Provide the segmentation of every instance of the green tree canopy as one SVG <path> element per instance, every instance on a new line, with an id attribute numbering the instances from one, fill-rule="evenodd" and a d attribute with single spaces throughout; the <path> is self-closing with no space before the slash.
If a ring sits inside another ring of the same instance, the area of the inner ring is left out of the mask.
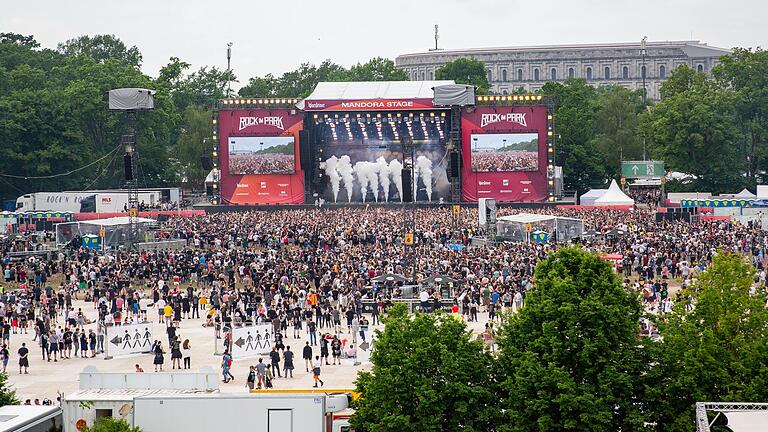
<path id="1" fill-rule="evenodd" d="M 11 386 L 8 380 L 8 375 L 5 373 L 0 373 L 0 407 L 7 405 L 17 405 L 21 403 L 17 396 L 15 390 Z"/>
<path id="2" fill-rule="evenodd" d="M 721 253 L 714 257 L 710 268 L 700 274 L 692 288 L 687 289 L 682 295 L 690 297 L 694 309 L 687 311 L 682 301 L 676 304 L 673 312 L 665 322 L 660 323 L 660 332 L 664 339 L 660 343 L 658 365 L 653 368 L 650 400 L 657 431 L 672 432 L 690 431 L 694 422 L 694 407 L 696 402 L 715 401 L 765 402 L 768 398 L 768 317 L 764 295 L 749 293 L 754 280 L 754 268 L 739 254 Z"/>
<path id="3" fill-rule="evenodd" d="M 92 427 L 87 427 L 85 432 L 142 432 L 142 429 L 138 427 L 134 427 L 129 425 L 125 419 L 116 419 L 112 417 L 103 417 L 98 419 Z"/>
<path id="4" fill-rule="evenodd" d="M 490 91 L 490 86 L 485 65 L 482 61 L 469 58 L 461 58 L 448 62 L 435 70 L 435 78 L 438 80 L 453 80 L 457 83 L 462 84 L 467 84 L 475 86 L 478 94 L 486 94 Z"/>
<path id="5" fill-rule="evenodd" d="M 115 60 L 128 65 L 138 68 L 141 66 L 142 56 L 139 50 L 136 46 L 127 47 L 120 39 L 113 35 L 98 35 L 92 36 L 85 35 L 71 39 L 59 44 L 57 48 L 59 52 L 68 56 L 76 56 L 83 55 L 91 58 L 99 63 L 104 63 L 109 60 Z"/>
<path id="6" fill-rule="evenodd" d="M 647 356 L 639 341 L 641 306 L 638 299 L 623 288 L 610 265 L 595 255 L 573 247 L 560 250 L 538 265 L 535 272 L 536 286 L 527 297 L 525 306 L 519 313 L 505 317 L 499 341 L 501 352 L 498 360 L 504 376 L 502 387 L 504 420 L 497 430 L 510 432 L 601 431 L 609 432 L 642 430 L 645 418 L 642 411 L 643 377 Z"/>
<path id="7" fill-rule="evenodd" d="M 449 316 L 421 314 L 410 316 L 402 303 L 390 309 L 384 330 L 377 333 L 375 348 L 371 355 L 372 371 L 359 373 L 356 384 L 363 397 L 358 402 L 351 423 L 356 429 L 371 432 L 411 432 L 491 431 L 500 410 L 496 405 L 498 399 L 491 382 L 492 356 L 484 351 L 481 341 L 472 340 L 464 323 Z"/>

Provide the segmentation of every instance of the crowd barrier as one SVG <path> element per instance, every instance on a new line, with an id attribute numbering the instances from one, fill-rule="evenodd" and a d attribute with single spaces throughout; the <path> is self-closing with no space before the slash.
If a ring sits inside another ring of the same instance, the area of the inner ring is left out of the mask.
<path id="1" fill-rule="evenodd" d="M 189 216 L 206 215 L 205 210 L 181 210 L 179 211 L 146 211 L 138 213 L 138 217 L 156 219 L 161 215 L 172 216 L 191 217 Z M 89 220 L 102 219 L 116 217 L 128 216 L 128 212 L 115 212 L 113 213 L 74 213 L 75 220 L 82 221 Z"/>
<path id="2" fill-rule="evenodd" d="M 632 205 L 614 205 L 606 206 L 584 205 L 557 205 L 556 208 L 561 209 L 587 210 L 594 209 L 607 209 L 623 211 L 630 211 L 635 207 Z"/>

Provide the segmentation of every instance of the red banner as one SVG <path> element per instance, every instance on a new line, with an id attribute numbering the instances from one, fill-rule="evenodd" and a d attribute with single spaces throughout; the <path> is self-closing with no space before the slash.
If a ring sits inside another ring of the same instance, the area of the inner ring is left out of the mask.
<path id="1" fill-rule="evenodd" d="M 546 144 L 547 110 L 545 106 L 479 106 L 472 109 L 465 109 L 462 114 L 462 200 L 466 202 L 476 201 L 480 198 L 494 198 L 500 202 L 537 202 L 547 200 L 547 165 Z M 505 171 L 483 172 L 473 171 L 472 159 L 472 137 L 482 134 L 507 134 L 524 133 L 538 137 L 538 151 L 530 160 L 534 160 L 533 170 L 523 171 Z"/>
<path id="2" fill-rule="evenodd" d="M 300 167 L 299 150 L 299 132 L 303 126 L 303 115 L 296 110 L 284 109 L 253 109 L 251 110 L 223 110 L 218 112 L 219 156 L 221 175 L 221 201 L 225 204 L 251 205 L 258 204 L 300 204 L 304 202 L 304 174 Z M 294 136 L 294 160 L 295 174 L 248 174 L 236 175 L 229 172 L 229 137 L 260 137 Z"/>
<path id="3" fill-rule="evenodd" d="M 433 101 L 431 98 L 417 98 L 413 99 L 382 99 L 360 100 L 304 100 L 304 111 L 374 111 L 397 110 L 417 110 L 430 109 L 434 108 Z"/>

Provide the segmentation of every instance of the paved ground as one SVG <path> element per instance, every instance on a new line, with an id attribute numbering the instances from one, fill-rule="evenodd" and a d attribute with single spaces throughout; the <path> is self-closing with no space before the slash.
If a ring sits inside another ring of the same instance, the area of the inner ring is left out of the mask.
<path id="1" fill-rule="evenodd" d="M 31 328 L 28 335 L 21 334 L 11 335 L 11 359 L 8 366 L 9 379 L 22 401 L 28 398 L 49 398 L 54 400 L 58 393 L 71 393 L 79 388 L 78 375 L 84 367 L 91 365 L 104 372 L 133 372 L 137 363 L 148 373 L 154 373 L 153 356 L 149 354 L 133 355 L 105 360 L 103 355 L 88 359 L 76 358 L 47 362 L 43 361 L 40 346 L 33 340 L 34 332 Z M 202 319 L 182 320 L 179 334 L 182 340 L 189 338 L 192 349 L 192 371 L 198 371 L 202 366 L 207 366 L 220 373 L 221 356 L 215 355 L 214 329 L 202 327 Z M 369 356 L 367 352 L 358 350 L 360 365 L 354 366 L 350 360 L 339 366 L 323 366 L 322 377 L 326 388 L 352 388 L 357 372 L 370 368 Z M 307 373 L 300 353 L 307 339 L 305 334 L 303 339 L 286 338 L 283 343 L 291 346 L 296 356 L 294 378 L 277 378 L 274 382 L 274 388 L 302 389 L 311 387 L 313 382 L 311 373 Z M 258 360 L 258 356 L 245 359 L 235 359 L 232 370 L 235 380 L 226 384 L 220 381 L 220 391 L 230 393 L 246 393 L 245 381 L 249 365 L 255 364 Z M 30 357 L 30 374 L 20 375 L 18 369 L 18 356 L 16 352 L 24 341 L 31 350 Z M 90 318 L 95 317 L 96 313 L 91 304 L 80 301 L 75 301 L 74 307 L 83 309 Z M 170 356 L 167 352 L 165 360 L 164 373 L 172 373 Z M 472 327 L 481 330 L 483 320 Z M 163 329 L 165 325 L 157 324 L 157 330 Z M 95 323 L 85 327 L 95 329 Z M 342 333 L 340 337 L 348 337 L 347 333 Z M 162 337 L 164 345 L 168 338 Z M 314 351 L 319 354 L 319 345 Z M 288 336 L 293 336 L 290 328 Z M 270 360 L 265 356 L 265 363 Z"/>

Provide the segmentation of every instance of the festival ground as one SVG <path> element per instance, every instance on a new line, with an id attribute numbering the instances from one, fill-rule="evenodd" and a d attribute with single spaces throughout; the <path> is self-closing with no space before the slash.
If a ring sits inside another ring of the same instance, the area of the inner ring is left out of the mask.
<path id="1" fill-rule="evenodd" d="M 11 336 L 11 359 L 8 366 L 9 379 L 21 400 L 43 398 L 55 399 L 59 393 L 68 394 L 79 389 L 79 374 L 85 366 L 93 365 L 101 372 L 133 372 L 137 363 L 148 373 L 154 373 L 153 354 L 137 354 L 105 360 L 103 354 L 92 358 L 72 358 L 55 362 L 43 361 L 40 347 L 34 339 L 34 330 L 30 328 L 28 334 L 15 334 Z M 203 367 L 209 367 L 221 377 L 221 355 L 214 355 L 214 328 L 202 326 L 204 319 L 183 319 L 178 332 L 182 340 L 189 338 L 192 350 L 190 371 L 197 372 Z M 352 360 L 343 359 L 341 365 L 323 367 L 321 376 L 325 383 L 324 387 L 333 389 L 352 388 L 358 371 L 370 368 L 369 353 L 358 350 L 360 365 L 354 366 Z M 302 357 L 302 349 L 308 339 L 306 329 L 302 331 L 303 339 L 293 339 L 291 329 L 284 342 L 296 354 L 294 378 L 278 378 L 273 381 L 274 389 L 308 389 L 313 385 L 312 374 L 306 370 Z M 247 393 L 246 380 L 249 366 L 257 363 L 259 356 L 242 359 L 234 359 L 232 373 L 236 379 L 226 384 L 220 381 L 220 391 L 224 393 Z M 24 341 L 31 350 L 29 375 L 19 375 L 17 351 Z M 97 316 L 91 302 L 75 301 L 73 305 L 75 309 L 82 308 L 91 320 Z M 481 331 L 487 319 L 487 313 L 480 313 L 478 322 L 468 324 L 476 332 Z M 172 369 L 170 353 L 165 354 L 164 373 L 180 372 Z M 156 323 L 159 339 L 167 345 L 167 337 L 158 331 L 166 326 Z M 341 339 L 350 337 L 349 333 L 339 333 Z M 374 333 L 370 330 L 366 336 L 369 342 Z M 86 329 L 97 329 L 95 324 L 86 325 Z M 319 345 L 312 348 L 314 353 L 319 355 Z M 269 364 L 269 355 L 263 355 L 264 362 Z M 384 328 L 371 325 L 371 330 Z M 63 318 L 58 319 L 63 326 Z"/>

